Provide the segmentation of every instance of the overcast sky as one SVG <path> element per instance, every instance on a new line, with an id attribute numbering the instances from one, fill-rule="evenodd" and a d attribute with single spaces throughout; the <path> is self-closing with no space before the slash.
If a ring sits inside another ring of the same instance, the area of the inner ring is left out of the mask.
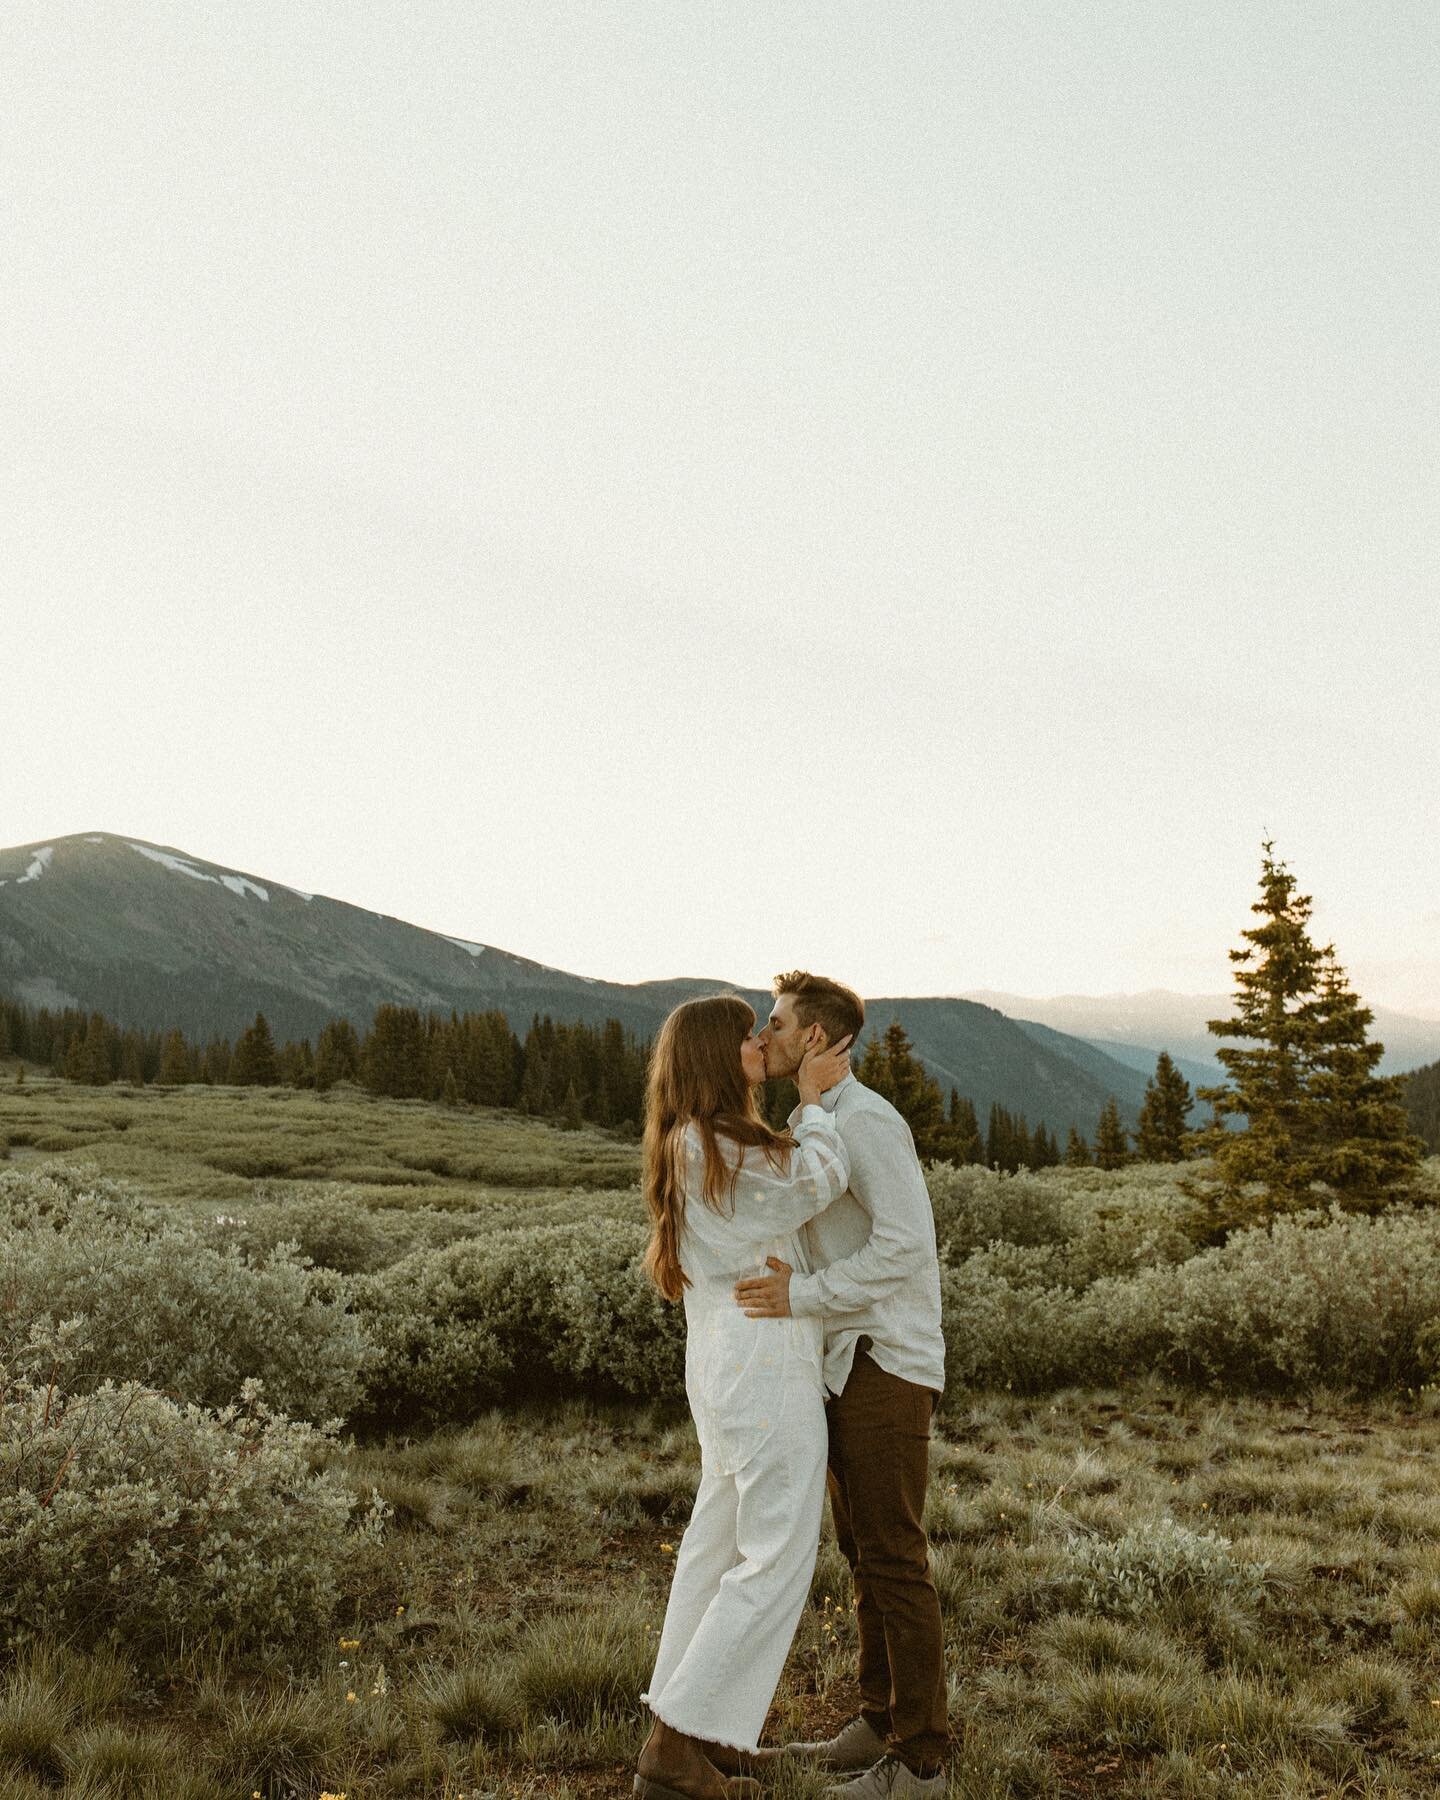
<path id="1" fill-rule="evenodd" d="M 1222 990 L 1269 832 L 1318 903 L 1317 921 L 1375 1001 L 1440 1014 L 1438 258 L 1440 10 L 1429 1 L 675 2 L 7 3 L 0 14 L 0 354 L 5 502 L 0 510 L 0 843 L 120 831 L 597 976 L 717 975 L 756 983 L 801 962 L 874 992 Z"/>

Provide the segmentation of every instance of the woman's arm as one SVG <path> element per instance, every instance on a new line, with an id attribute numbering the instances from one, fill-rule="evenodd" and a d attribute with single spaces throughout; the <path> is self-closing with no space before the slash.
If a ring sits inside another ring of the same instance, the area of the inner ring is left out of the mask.
<path id="1" fill-rule="evenodd" d="M 817 1104 L 806 1105 L 793 1129 L 797 1147 L 790 1153 L 788 1169 L 774 1169 L 758 1147 L 748 1147 L 737 1170 L 733 1192 L 733 1216 L 736 1222 L 760 1239 L 792 1232 L 830 1205 L 847 1188 L 850 1172 L 849 1156 L 831 1115 Z"/>

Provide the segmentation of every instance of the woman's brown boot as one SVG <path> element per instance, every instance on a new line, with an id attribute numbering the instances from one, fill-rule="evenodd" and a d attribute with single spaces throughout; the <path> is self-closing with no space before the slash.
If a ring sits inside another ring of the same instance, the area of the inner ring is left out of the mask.
<path id="1" fill-rule="evenodd" d="M 706 1755 L 707 1744 L 675 1731 L 656 1718 L 639 1758 L 633 1787 L 638 1800 L 750 1800 L 761 1792 L 758 1783 L 739 1776 L 727 1779 Z"/>

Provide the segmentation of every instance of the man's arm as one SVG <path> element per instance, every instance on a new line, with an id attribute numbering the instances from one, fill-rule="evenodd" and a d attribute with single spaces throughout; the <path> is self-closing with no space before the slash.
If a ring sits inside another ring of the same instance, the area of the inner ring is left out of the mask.
<path id="1" fill-rule="evenodd" d="M 795 1317 L 857 1312 L 922 1271 L 934 1256 L 934 1211 L 908 1128 L 900 1117 L 866 1110 L 844 1120 L 840 1130 L 850 1154 L 850 1190 L 871 1218 L 871 1235 L 856 1252 L 811 1275 L 792 1275 L 789 1284 L 789 1309 Z"/>

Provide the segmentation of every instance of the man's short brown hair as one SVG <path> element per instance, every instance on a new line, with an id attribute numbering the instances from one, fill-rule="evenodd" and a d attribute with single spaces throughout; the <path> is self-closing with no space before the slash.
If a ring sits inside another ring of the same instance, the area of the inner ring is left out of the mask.
<path id="1" fill-rule="evenodd" d="M 849 1034 L 853 1045 L 864 1025 L 865 1011 L 863 1000 L 850 988 L 828 978 L 797 970 L 777 975 L 771 985 L 774 996 L 790 995 L 794 998 L 796 1016 L 801 1026 L 820 1025 L 831 1046 Z"/>

